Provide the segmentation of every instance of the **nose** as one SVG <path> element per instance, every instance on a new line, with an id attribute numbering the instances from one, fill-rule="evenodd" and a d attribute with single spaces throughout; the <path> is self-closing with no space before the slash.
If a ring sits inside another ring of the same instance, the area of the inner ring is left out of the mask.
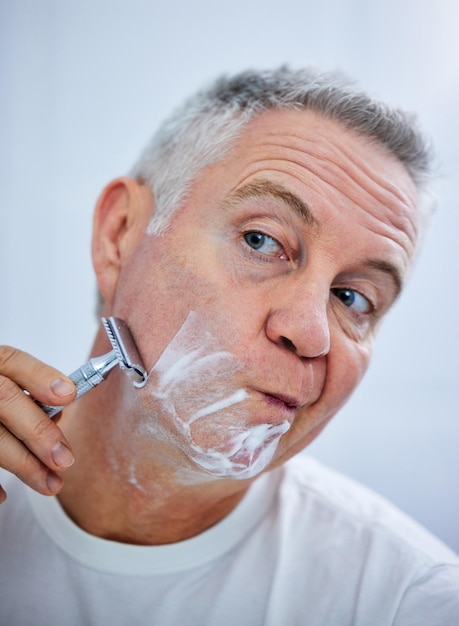
<path id="1" fill-rule="evenodd" d="M 311 294 L 301 297 L 296 297 L 292 293 L 287 301 L 280 299 L 268 315 L 266 326 L 266 334 L 271 341 L 294 353 L 301 358 L 314 358 L 326 355 L 330 349 L 330 331 L 327 307 L 328 299 L 322 299 L 315 294 Z"/>

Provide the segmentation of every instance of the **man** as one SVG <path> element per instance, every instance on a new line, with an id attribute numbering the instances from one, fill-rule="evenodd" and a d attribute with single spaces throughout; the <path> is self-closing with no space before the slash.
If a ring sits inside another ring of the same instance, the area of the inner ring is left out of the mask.
<path id="1" fill-rule="evenodd" d="M 459 623 L 459 559 L 447 548 L 375 495 L 300 454 L 346 401 L 366 371 L 378 326 L 398 295 L 408 274 L 424 222 L 423 208 L 429 163 L 422 137 L 409 117 L 371 99 L 337 76 L 284 69 L 271 72 L 251 72 L 219 81 L 189 101 L 159 132 L 129 176 L 114 181 L 103 191 L 95 210 L 93 258 L 104 314 L 123 318 L 131 330 L 150 376 L 144 389 L 135 389 L 120 371 L 72 405 L 75 389 L 64 375 L 11 347 L 1 351 L 0 464 L 43 496 L 6 477 L 8 500 L 0 509 L 0 615 L 2 624 L 258 624 L 359 625 Z M 49 420 L 23 389 L 43 403 L 67 406 L 57 424 Z M 103 330 L 96 335 L 92 357 L 108 351 Z"/>

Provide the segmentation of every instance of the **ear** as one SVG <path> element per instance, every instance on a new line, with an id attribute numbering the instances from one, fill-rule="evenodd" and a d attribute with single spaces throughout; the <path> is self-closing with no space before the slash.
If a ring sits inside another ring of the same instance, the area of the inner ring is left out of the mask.
<path id="1" fill-rule="evenodd" d="M 92 255 L 94 269 L 96 274 L 100 293 L 107 304 L 112 304 L 122 266 L 140 239 L 144 236 L 148 224 L 153 214 L 153 196 L 151 190 L 145 185 L 131 178 L 123 177 L 113 181 L 104 189 L 97 203 L 95 210 L 93 224 Z"/>

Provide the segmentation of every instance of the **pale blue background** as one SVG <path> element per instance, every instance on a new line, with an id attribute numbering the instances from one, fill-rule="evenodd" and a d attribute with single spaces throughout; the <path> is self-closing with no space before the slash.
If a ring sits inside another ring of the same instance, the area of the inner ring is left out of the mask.
<path id="1" fill-rule="evenodd" d="M 371 371 L 350 404 L 311 447 L 310 451 L 387 496 L 459 551 L 459 426 L 457 402 L 459 382 L 458 306 L 459 228 L 458 208 L 459 110 L 459 4 L 454 0 L 260 0 L 151 2 L 144 0 L 0 0 L 0 211 L 0 342 L 14 344 L 70 372 L 85 358 L 95 329 L 93 280 L 89 254 L 92 207 L 105 182 L 127 170 L 159 120 L 186 95 L 220 71 L 308 62 L 345 70 L 384 98 L 417 111 L 436 143 L 442 177 L 438 186 L 439 210 L 412 281 L 384 327 Z"/>

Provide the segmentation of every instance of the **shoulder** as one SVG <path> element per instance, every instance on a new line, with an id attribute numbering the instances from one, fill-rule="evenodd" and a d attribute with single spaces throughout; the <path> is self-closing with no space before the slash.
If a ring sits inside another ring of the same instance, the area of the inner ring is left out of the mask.
<path id="1" fill-rule="evenodd" d="M 324 465 L 302 452 L 285 464 L 279 494 L 281 506 L 291 510 L 298 520 L 301 519 L 319 535 L 330 532 L 332 528 L 340 536 L 353 537 L 357 541 L 369 540 L 382 542 L 387 546 L 391 545 L 399 551 L 427 564 L 449 563 L 459 566 L 459 557 L 448 547 L 419 524 L 384 498 L 363 485 Z"/>
<path id="2" fill-rule="evenodd" d="M 363 618 L 355 623 L 431 625 L 432 611 L 439 619 L 438 623 L 459 623 L 459 557 L 429 532 L 382 497 L 360 484 L 301 453 L 289 461 L 278 471 L 281 475 L 276 501 L 271 512 L 271 545 L 279 544 L 280 561 L 288 571 L 289 580 L 301 581 L 298 592 L 299 598 L 309 594 L 311 599 L 320 597 L 325 587 L 331 592 L 337 615 L 346 615 L 358 610 Z"/>

